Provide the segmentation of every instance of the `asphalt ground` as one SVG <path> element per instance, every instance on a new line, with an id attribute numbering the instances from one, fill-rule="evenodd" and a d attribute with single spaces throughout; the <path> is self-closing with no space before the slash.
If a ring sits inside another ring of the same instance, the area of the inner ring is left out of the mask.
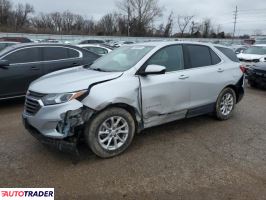
<path id="1" fill-rule="evenodd" d="M 130 148 L 123 154 L 115 158 L 104 160 L 95 156 L 85 145 L 81 146 L 81 155 L 78 163 L 73 156 L 48 148 L 37 141 L 24 129 L 21 119 L 21 113 L 23 109 L 23 99 L 4 101 L 0 102 L 0 187 L 55 187 L 55 199 L 186 199 L 207 200 L 234 199 L 261 200 L 266 199 L 266 91 L 247 88 L 245 96 L 241 103 L 237 105 L 233 118 L 227 121 L 218 121 L 209 116 L 204 116 L 175 122 L 146 130 L 136 136 Z"/>

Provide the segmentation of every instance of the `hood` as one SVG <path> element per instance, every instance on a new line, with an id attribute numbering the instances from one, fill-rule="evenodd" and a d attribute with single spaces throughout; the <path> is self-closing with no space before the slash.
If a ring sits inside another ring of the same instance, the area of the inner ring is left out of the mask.
<path id="1" fill-rule="evenodd" d="M 266 55 L 251 54 L 249 54 L 241 53 L 236 56 L 240 59 L 249 60 L 260 59 L 266 57 Z"/>
<path id="2" fill-rule="evenodd" d="M 92 84 L 99 82 L 106 81 L 117 78 L 123 74 L 122 72 L 100 72 L 88 69 L 86 69 L 82 67 L 74 67 L 76 68 L 65 69 L 67 70 L 62 70 L 48 74 L 40 78 L 35 81 L 30 85 L 29 90 L 40 93 L 50 94 L 51 93 L 64 93 L 78 91 L 88 89 L 88 87 Z"/>

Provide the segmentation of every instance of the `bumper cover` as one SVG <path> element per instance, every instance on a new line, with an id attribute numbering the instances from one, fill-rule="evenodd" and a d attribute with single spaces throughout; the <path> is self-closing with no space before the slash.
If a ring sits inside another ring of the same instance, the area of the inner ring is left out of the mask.
<path id="1" fill-rule="evenodd" d="M 60 151 L 69 153 L 77 155 L 79 155 L 78 148 L 77 149 L 78 139 L 80 138 L 76 137 L 64 139 L 55 139 L 47 137 L 43 135 L 36 129 L 29 124 L 27 118 L 23 117 L 23 123 L 25 127 L 29 132 L 29 133 L 43 144 L 59 150 Z"/>
<path id="2" fill-rule="evenodd" d="M 244 88 L 245 82 L 244 83 L 245 76 L 242 76 L 241 78 L 235 86 L 237 97 L 237 103 L 238 103 L 243 99 L 245 92 Z"/>

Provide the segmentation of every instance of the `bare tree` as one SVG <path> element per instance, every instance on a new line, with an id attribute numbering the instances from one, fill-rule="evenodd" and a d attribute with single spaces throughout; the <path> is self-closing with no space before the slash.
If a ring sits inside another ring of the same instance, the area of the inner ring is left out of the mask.
<path id="1" fill-rule="evenodd" d="M 56 32 L 62 33 L 60 32 L 62 32 L 62 25 L 63 27 L 62 23 L 63 19 L 62 18 L 61 13 L 57 12 L 52 13 L 50 15 L 50 19 L 51 17 L 52 22 L 54 25 Z"/>
<path id="2" fill-rule="evenodd" d="M 13 20 L 14 29 L 17 30 L 20 28 L 22 28 L 25 24 L 29 22 L 29 18 L 28 18 L 31 13 L 34 13 L 34 9 L 33 6 L 27 3 L 25 5 L 20 3 L 18 4 L 17 5 L 15 11 L 13 13 Z"/>
<path id="3" fill-rule="evenodd" d="M 90 35 L 95 33 L 95 23 L 93 19 L 88 19 L 84 21 L 83 32 L 84 33 L 86 33 Z"/>
<path id="4" fill-rule="evenodd" d="M 5 25 L 5 27 L 8 23 L 8 19 L 11 12 L 12 5 L 10 1 L 8 0 L 0 0 L 0 24 L 1 26 Z"/>
<path id="5" fill-rule="evenodd" d="M 31 23 L 34 29 L 38 32 L 50 33 L 54 33 L 56 32 L 56 28 L 54 24 L 50 14 L 45 14 L 41 13 L 41 14 L 35 17 L 34 16 L 31 20 Z"/>
<path id="6" fill-rule="evenodd" d="M 180 32 L 180 36 L 183 37 L 186 30 L 189 24 L 194 17 L 193 15 L 191 16 L 180 16 L 179 14 L 178 19 L 177 21 Z"/>
<path id="7" fill-rule="evenodd" d="M 100 20 L 98 24 L 99 24 L 99 27 L 102 32 L 106 35 L 113 35 L 116 31 L 116 22 L 115 15 L 111 13 L 104 15 Z"/>
<path id="8" fill-rule="evenodd" d="M 165 27 L 164 32 L 164 37 L 170 37 L 172 35 L 173 21 L 173 12 L 171 12 L 168 18 L 168 21 Z"/>
<path id="9" fill-rule="evenodd" d="M 146 33 L 148 28 L 151 26 L 153 21 L 158 17 L 162 15 L 162 7 L 159 5 L 158 0 L 121 0 L 121 1 L 117 3 L 118 7 L 122 12 L 122 14 L 123 14 L 129 18 L 131 26 L 135 26 L 130 28 L 132 33 L 132 30 L 134 35 L 142 35 Z"/>
<path id="10" fill-rule="evenodd" d="M 202 33 L 204 38 L 210 37 L 209 36 L 211 32 L 211 29 L 213 29 L 212 26 L 211 19 L 207 18 L 202 22 Z"/>

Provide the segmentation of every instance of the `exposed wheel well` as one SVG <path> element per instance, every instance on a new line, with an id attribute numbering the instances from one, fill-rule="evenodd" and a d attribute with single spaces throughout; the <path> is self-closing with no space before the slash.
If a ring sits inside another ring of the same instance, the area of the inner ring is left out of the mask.
<path id="1" fill-rule="evenodd" d="M 238 103 L 240 100 L 240 96 L 238 88 L 234 85 L 229 85 L 224 88 L 229 88 L 233 89 L 236 95 L 236 102 Z"/>
<path id="2" fill-rule="evenodd" d="M 98 112 L 102 112 L 102 111 L 112 107 L 116 107 L 124 109 L 130 113 L 134 120 L 136 126 L 136 130 L 139 132 L 143 129 L 143 124 L 142 119 L 140 115 L 141 114 L 137 112 L 135 108 L 127 104 L 121 103 L 114 103 L 116 104 L 111 104 L 104 108 L 103 110 L 102 110 Z"/>

